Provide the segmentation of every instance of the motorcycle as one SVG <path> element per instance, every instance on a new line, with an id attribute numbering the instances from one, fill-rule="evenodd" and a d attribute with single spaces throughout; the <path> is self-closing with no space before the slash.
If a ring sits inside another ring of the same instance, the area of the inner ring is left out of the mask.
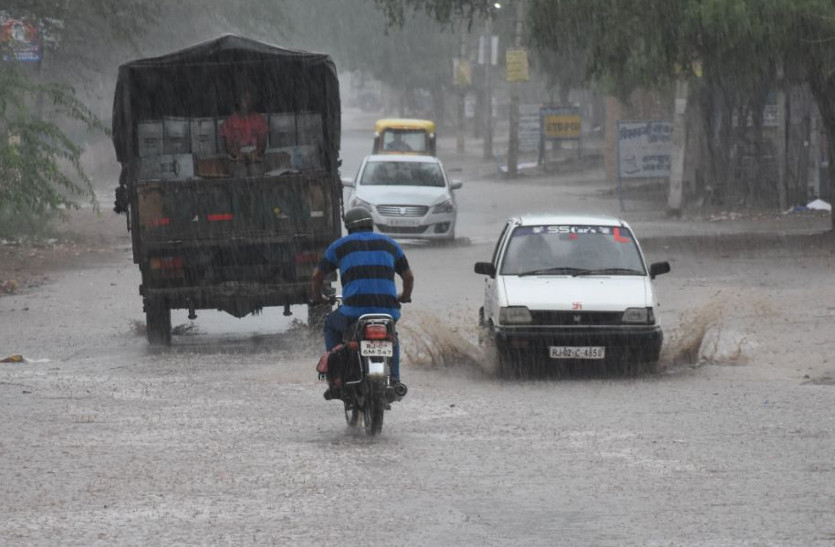
<path id="1" fill-rule="evenodd" d="M 367 314 L 359 317 L 346 335 L 344 342 L 325 355 L 317 368 L 321 379 L 327 379 L 330 386 L 324 397 L 329 400 L 338 399 L 343 402 L 346 422 L 351 428 L 359 426 L 361 416 L 365 432 L 372 437 L 382 431 L 385 410 L 389 410 L 391 403 L 398 401 L 408 392 L 407 386 L 400 382 L 393 382 L 391 375 L 391 365 L 394 354 L 394 344 L 397 336 L 394 319 L 389 314 Z M 342 299 L 335 297 L 338 304 Z"/>

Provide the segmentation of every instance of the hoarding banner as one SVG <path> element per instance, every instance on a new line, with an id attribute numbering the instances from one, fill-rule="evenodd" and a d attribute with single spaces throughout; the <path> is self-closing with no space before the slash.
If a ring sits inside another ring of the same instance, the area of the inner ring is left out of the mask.
<path id="1" fill-rule="evenodd" d="M 547 140 L 576 140 L 580 138 L 582 126 L 579 108 L 575 107 L 543 107 L 540 111 L 541 123 L 543 138 Z"/>
<path id="2" fill-rule="evenodd" d="M 455 87 L 466 87 L 471 85 L 472 81 L 472 77 L 471 66 L 469 60 L 464 60 L 456 58 L 457 59 L 453 59 L 453 82 Z"/>
<path id="3" fill-rule="evenodd" d="M 524 82 L 529 80 L 529 66 L 527 52 L 525 49 L 507 49 L 506 54 L 507 82 Z"/>
<path id="4" fill-rule="evenodd" d="M 538 152 L 540 145 L 540 137 L 541 133 L 540 126 L 541 123 L 539 114 L 540 106 L 536 104 L 519 104 L 519 123 L 518 127 L 519 143 L 519 152 Z"/>
<path id="5" fill-rule="evenodd" d="M 3 45 L 3 61 L 14 60 L 25 62 L 39 62 L 42 58 L 42 48 L 38 28 L 34 23 L 25 19 L 19 19 L 13 18 L 4 13 L 0 13 L 0 41 Z"/>
<path id="6" fill-rule="evenodd" d="M 664 178 L 670 176 L 671 166 L 673 126 L 673 121 L 655 120 L 646 121 L 618 121 L 617 128 L 618 174 L 619 178 Z"/>

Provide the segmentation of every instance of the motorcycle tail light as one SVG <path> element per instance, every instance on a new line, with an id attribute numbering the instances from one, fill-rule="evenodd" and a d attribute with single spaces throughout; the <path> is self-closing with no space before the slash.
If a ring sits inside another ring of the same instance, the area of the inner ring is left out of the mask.
<path id="1" fill-rule="evenodd" d="M 386 325 L 374 324 L 370 324 L 365 326 L 364 337 L 367 340 L 384 340 L 388 338 L 388 335 Z"/>

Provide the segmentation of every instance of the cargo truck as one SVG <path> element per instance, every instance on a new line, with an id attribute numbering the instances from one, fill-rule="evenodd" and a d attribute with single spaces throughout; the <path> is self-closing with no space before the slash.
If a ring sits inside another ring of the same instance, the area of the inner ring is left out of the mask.
<path id="1" fill-rule="evenodd" d="M 339 173 L 340 107 L 338 79 L 334 64 L 328 55 L 282 48 L 237 36 L 226 36 L 162 56 L 132 61 L 119 67 L 113 107 L 112 137 L 121 172 L 114 210 L 126 215 L 132 242 L 133 259 L 142 274 L 139 292 L 144 308 L 148 341 L 153 345 L 171 344 L 171 309 L 187 309 L 192 320 L 200 309 L 218 309 L 240 318 L 270 306 L 283 306 L 285 315 L 291 314 L 291 306 L 308 304 L 311 272 L 327 246 L 341 235 L 342 189 Z M 266 158 L 247 173 L 229 169 L 229 158 L 218 130 L 235 109 L 236 92 L 244 86 L 254 91 L 254 106 L 269 128 Z"/>

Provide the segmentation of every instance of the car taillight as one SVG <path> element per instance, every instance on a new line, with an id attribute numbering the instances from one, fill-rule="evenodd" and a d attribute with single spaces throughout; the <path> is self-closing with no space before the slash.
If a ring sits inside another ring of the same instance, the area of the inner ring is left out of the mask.
<path id="1" fill-rule="evenodd" d="M 374 324 L 370 324 L 365 326 L 364 337 L 367 340 L 384 340 L 388 338 L 388 335 L 386 325 Z"/>

